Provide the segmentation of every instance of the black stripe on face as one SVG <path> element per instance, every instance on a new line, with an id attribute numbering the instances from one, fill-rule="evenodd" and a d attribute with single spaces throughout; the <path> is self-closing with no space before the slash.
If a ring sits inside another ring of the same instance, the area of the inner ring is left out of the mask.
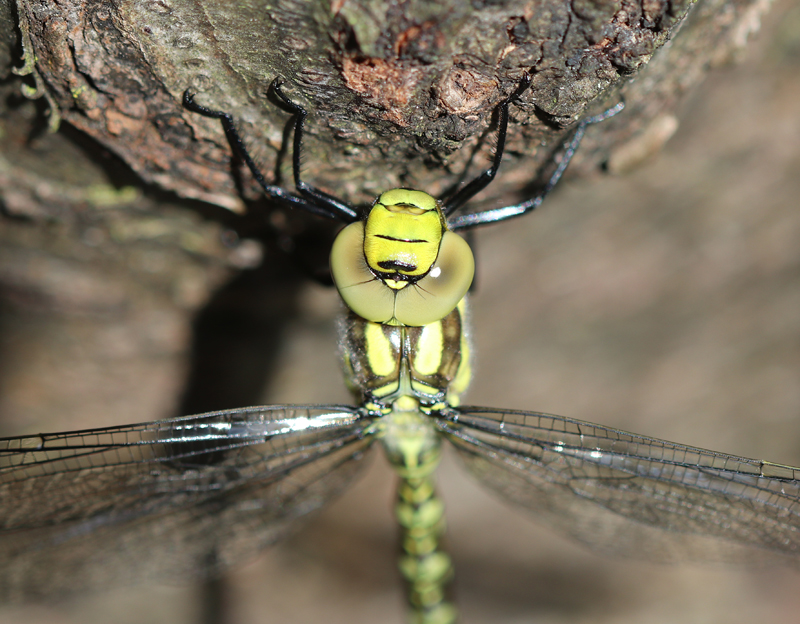
<path id="1" fill-rule="evenodd" d="M 385 235 L 375 234 L 374 237 L 386 240 L 398 242 L 415 243 L 427 243 L 431 241 L 424 239 L 405 239 L 397 238 Z"/>
<path id="2" fill-rule="evenodd" d="M 388 272 L 402 271 L 406 271 L 411 272 L 417 269 L 416 265 L 394 260 L 387 261 L 378 262 L 378 266 L 382 269 Z"/>

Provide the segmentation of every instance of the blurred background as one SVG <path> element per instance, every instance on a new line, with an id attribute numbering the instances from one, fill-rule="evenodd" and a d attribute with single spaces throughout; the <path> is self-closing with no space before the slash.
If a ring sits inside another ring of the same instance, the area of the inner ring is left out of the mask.
<path id="1" fill-rule="evenodd" d="M 800 99 L 800 5 L 784 0 L 777 2 L 739 64 L 716 69 L 682 106 L 679 128 L 664 150 L 633 172 L 564 183 L 538 214 L 477 233 L 478 288 L 472 298 L 476 367 L 468 404 L 549 412 L 729 453 L 800 466 Z M 457 572 L 456 594 L 465 622 L 541 623 L 800 622 L 800 574 L 790 569 L 706 564 L 659 565 L 595 555 L 567 541 L 476 485 L 450 454 L 438 476 L 448 513 L 449 541 Z M 125 327 L 68 311 L 59 325 L 41 323 L 35 314 L 19 315 L 8 304 L 2 317 L 2 401 L 5 435 L 151 420 L 177 410 L 186 374 L 186 327 L 176 321 L 143 317 Z M 404 592 L 395 569 L 394 478 L 377 452 L 363 475 L 344 496 L 284 542 L 232 571 L 224 583 L 230 623 L 404 622 Z M 276 360 L 262 403 L 349 402 L 338 371 L 333 321 L 340 306 L 334 291 L 306 282 L 300 288 L 295 308 L 279 310 L 286 322 L 280 341 L 262 345 Z M 202 586 L 175 587 L 160 584 L 77 595 L 55 605 L 0 607 L 0 623 L 148 623 L 201 621 Z M 123 299 L 111 284 L 86 282 L 86 289 L 104 291 L 110 311 Z M 88 340 L 108 345 L 108 359 L 82 358 Z M 57 284 L 63 266 L 38 266 Z M 188 303 L 197 297 L 190 275 L 183 285 Z"/>

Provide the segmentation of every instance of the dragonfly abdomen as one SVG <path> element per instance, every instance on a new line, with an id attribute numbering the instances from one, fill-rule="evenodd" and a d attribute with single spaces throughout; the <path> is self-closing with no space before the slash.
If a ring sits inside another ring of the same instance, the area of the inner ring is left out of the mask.
<path id="1" fill-rule="evenodd" d="M 435 489 L 432 478 L 430 476 L 420 479 L 403 479 L 398 489 L 398 498 L 395 511 L 401 528 L 399 568 L 408 586 L 408 597 L 412 611 L 412 621 L 428 624 L 448 624 L 456 621 L 456 611 L 449 595 L 448 587 L 453 575 L 453 567 L 450 555 L 443 550 L 441 541 L 445 531 L 444 506 Z"/>
<path id="2" fill-rule="evenodd" d="M 450 599 L 448 587 L 453 575 L 452 560 L 442 547 L 441 539 L 445 531 L 444 506 L 436 491 L 432 476 L 440 460 L 442 438 L 429 416 L 418 410 L 403 410 L 396 405 L 392 412 L 377 420 L 378 433 L 389 461 L 400 477 L 395 512 L 401 530 L 399 567 L 408 587 L 408 598 L 411 609 L 411 621 L 420 624 L 451 624 L 456 621 L 456 610 Z"/>

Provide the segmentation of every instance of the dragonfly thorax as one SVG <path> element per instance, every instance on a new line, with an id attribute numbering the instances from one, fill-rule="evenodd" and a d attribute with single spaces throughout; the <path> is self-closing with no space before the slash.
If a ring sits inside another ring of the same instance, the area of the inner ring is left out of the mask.
<path id="1" fill-rule="evenodd" d="M 346 381 L 357 402 L 373 413 L 387 413 L 392 410 L 411 411 L 420 410 L 427 412 L 458 404 L 460 395 L 466 390 L 471 376 L 469 330 L 465 298 L 455 309 L 442 319 L 422 327 L 393 325 L 370 322 L 352 312 L 345 315 L 339 321 L 339 341 Z"/>
<path id="2" fill-rule="evenodd" d="M 426 192 L 404 189 L 393 189 L 379 196 L 365 220 L 348 225 L 336 238 L 331 255 L 331 269 L 336 286 L 346 305 L 356 314 L 369 321 L 393 325 L 422 326 L 438 321 L 448 315 L 465 295 L 471 284 L 474 274 L 474 259 L 468 244 L 461 237 L 447 229 L 445 219 L 438 201 Z"/>

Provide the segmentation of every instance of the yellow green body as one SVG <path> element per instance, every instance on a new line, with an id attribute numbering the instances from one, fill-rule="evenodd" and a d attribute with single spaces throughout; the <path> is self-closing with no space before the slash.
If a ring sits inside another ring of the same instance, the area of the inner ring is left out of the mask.
<path id="1" fill-rule="evenodd" d="M 332 272 L 337 288 L 349 309 L 339 322 L 339 342 L 346 382 L 359 404 L 376 418 L 373 432 L 381 441 L 390 462 L 400 478 L 395 510 L 401 529 L 400 570 L 407 584 L 413 624 L 454 624 L 457 612 L 446 594 L 453 573 L 451 560 L 440 544 L 445 528 L 443 505 L 435 490 L 432 476 L 440 460 L 441 438 L 429 414 L 458 404 L 459 394 L 465 390 L 470 380 L 470 350 L 465 297 L 474 273 L 474 261 L 468 245 L 456 234 L 449 232 L 438 201 L 427 193 L 405 189 L 388 190 L 377 199 L 365 221 L 348 225 L 337 237 L 331 255 Z"/>
<path id="2" fill-rule="evenodd" d="M 381 441 L 388 459 L 400 478 L 395 511 L 401 530 L 400 570 L 408 586 L 412 622 L 419 624 L 452 624 L 456 619 L 456 611 L 447 594 L 447 586 L 453 575 L 451 559 L 441 548 L 441 538 L 445 530 L 444 509 L 435 489 L 432 475 L 440 460 L 441 438 L 428 415 L 433 410 L 458 403 L 458 395 L 465 390 L 470 378 L 469 343 L 466 321 L 466 299 L 445 318 L 423 327 L 390 326 L 367 321 L 350 312 L 340 322 L 340 340 L 346 381 L 362 405 L 381 417 L 376 420 L 376 434 Z"/>

